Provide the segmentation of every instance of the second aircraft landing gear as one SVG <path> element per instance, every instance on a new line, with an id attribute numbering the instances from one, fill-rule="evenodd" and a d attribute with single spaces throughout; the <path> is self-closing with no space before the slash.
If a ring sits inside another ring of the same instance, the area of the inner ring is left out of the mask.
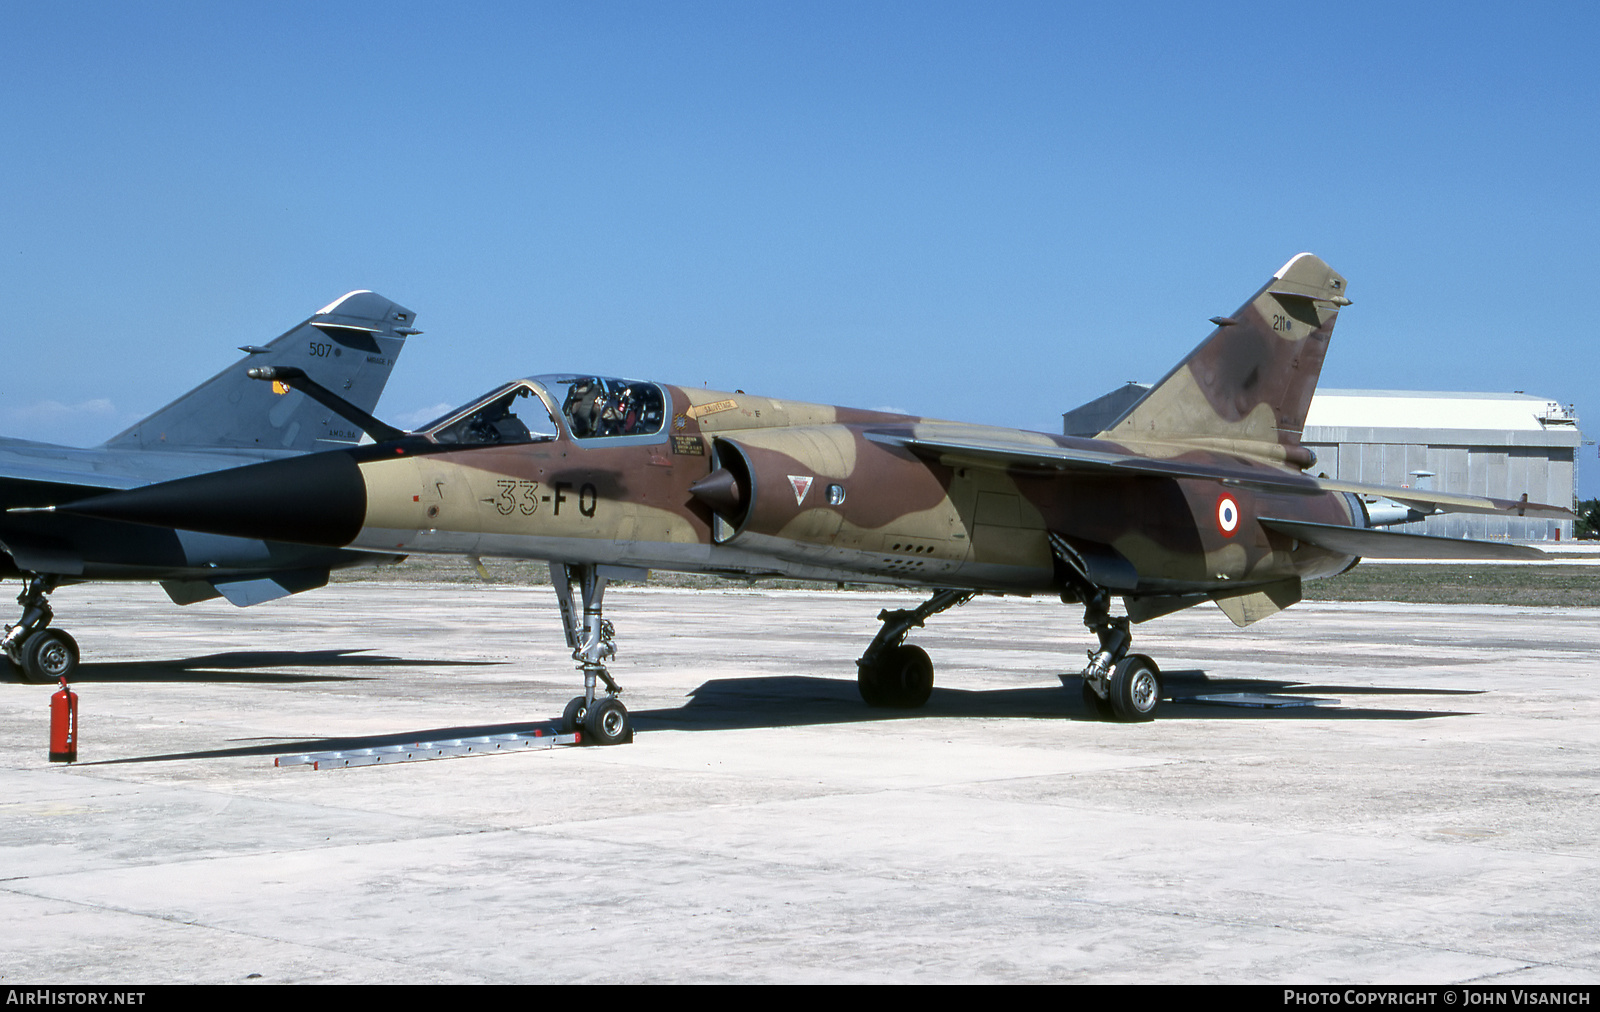
<path id="1" fill-rule="evenodd" d="M 47 595 L 56 588 L 58 578 L 50 574 L 30 578 L 17 600 L 23 607 L 23 613 L 17 624 L 6 628 L 4 637 L 0 641 L 0 651 L 17 667 L 24 681 L 40 684 L 57 682 L 63 677 L 72 678 L 79 661 L 79 649 L 74 638 L 62 630 L 46 628 L 54 617 Z"/>
<path id="2" fill-rule="evenodd" d="M 858 688 L 863 699 L 870 706 L 901 708 L 916 708 L 926 703 L 933 688 L 933 665 L 926 652 L 904 642 L 911 628 L 923 626 L 927 618 L 950 608 L 964 604 L 975 596 L 973 592 L 945 589 L 936 592 L 931 599 L 915 609 L 883 610 L 878 617 L 883 624 L 878 634 L 858 661 Z"/>
<path id="3" fill-rule="evenodd" d="M 584 694 L 571 700 L 563 711 L 562 733 L 583 732 L 583 742 L 604 745 L 620 744 L 633 741 L 633 730 L 627 709 L 618 697 L 620 690 L 603 663 L 615 655 L 614 630 L 610 622 L 604 619 L 602 601 L 607 579 L 602 567 L 595 565 L 570 565 L 551 563 L 551 573 L 558 599 L 567 641 L 584 676 Z M 575 611 L 572 590 L 574 581 L 581 587 L 582 616 Z M 607 695 L 598 696 L 597 681 L 605 684 Z"/>

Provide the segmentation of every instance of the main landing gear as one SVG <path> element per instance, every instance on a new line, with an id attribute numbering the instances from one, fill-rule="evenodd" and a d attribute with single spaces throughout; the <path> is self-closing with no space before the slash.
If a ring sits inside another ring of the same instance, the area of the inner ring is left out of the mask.
<path id="1" fill-rule="evenodd" d="M 1153 720 L 1163 695 L 1160 670 L 1148 656 L 1127 653 L 1131 640 L 1130 619 L 1110 615 L 1111 593 L 1103 583 L 1132 588 L 1137 582 L 1137 575 L 1127 561 L 1104 546 L 1089 555 L 1062 536 L 1051 531 L 1049 538 L 1060 578 L 1066 586 L 1061 595 L 1064 603 L 1081 602 L 1085 607 L 1084 625 L 1098 637 L 1099 649 L 1088 651 L 1088 662 L 1081 674 L 1081 690 L 1084 703 L 1101 718 L 1131 723 Z M 1071 676 L 1062 676 L 1063 684 L 1070 687 Z M 1101 580 L 1094 577 L 1096 570 L 1102 574 Z"/>
<path id="2" fill-rule="evenodd" d="M 1102 588 L 1091 587 L 1082 594 L 1085 611 L 1084 623 L 1099 639 L 1099 650 L 1089 650 L 1089 661 L 1081 673 L 1083 701 L 1102 719 L 1113 719 L 1124 722 L 1142 722 L 1154 719 L 1163 693 L 1159 668 L 1148 656 L 1128 653 L 1131 637 L 1128 618 L 1111 616 L 1109 612 L 1110 594 Z M 1069 676 L 1063 676 L 1064 685 Z"/>
<path id="3" fill-rule="evenodd" d="M 1102 719 L 1137 723 L 1154 719 L 1163 695 L 1160 668 L 1147 656 L 1127 653 L 1131 642 L 1128 618 L 1110 615 L 1111 593 L 1084 580 L 1062 595 L 1068 603 L 1082 601 L 1085 607 L 1084 623 L 1099 639 L 1099 649 L 1089 651 L 1089 661 L 1081 675 L 1082 696 L 1087 706 Z M 970 601 L 974 592 L 942 588 L 917 609 L 880 611 L 881 630 L 857 662 L 859 692 L 869 706 L 910 709 L 922 706 L 930 697 L 933 684 L 933 665 L 926 652 L 904 642 L 909 631 L 937 613 Z M 1076 677 L 1063 675 L 1062 682 L 1069 687 Z"/>
<path id="4" fill-rule="evenodd" d="M 911 628 L 923 626 L 927 618 L 950 608 L 967 603 L 975 596 L 973 592 L 942 588 L 921 606 L 910 610 L 882 610 L 878 617 L 883 624 L 878 634 L 858 661 L 858 688 L 863 699 L 870 706 L 898 708 L 916 708 L 925 704 L 931 694 L 933 683 L 933 665 L 926 652 L 904 642 Z"/>
<path id="5" fill-rule="evenodd" d="M 24 681 L 41 684 L 58 682 L 63 677 L 72 678 L 79 661 L 79 650 L 76 642 L 66 631 L 46 628 L 54 616 L 47 597 L 57 586 L 58 578 L 52 575 L 32 576 L 17 599 L 24 611 L 17 624 L 6 627 L 4 638 L 0 640 L 0 651 L 15 665 Z"/>
<path id="6" fill-rule="evenodd" d="M 600 566 L 551 563 L 552 582 L 555 586 L 567 641 L 584 676 L 584 694 L 571 700 L 563 711 L 562 733 L 582 732 L 584 742 L 609 746 L 633 741 L 633 730 L 627 709 L 618 697 L 620 690 L 603 663 L 616 655 L 613 624 L 603 618 L 602 599 L 607 580 Z M 582 606 L 581 616 L 575 611 L 572 590 L 573 582 L 580 586 Z M 603 698 L 597 694 L 597 682 L 603 682 L 607 693 Z"/>

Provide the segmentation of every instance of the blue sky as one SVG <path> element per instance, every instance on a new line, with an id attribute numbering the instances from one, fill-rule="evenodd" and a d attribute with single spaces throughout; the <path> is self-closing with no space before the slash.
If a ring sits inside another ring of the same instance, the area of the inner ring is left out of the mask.
<path id="1" fill-rule="evenodd" d="M 1600 8 L 1589 4 L 1500 4 L 636 3 L 0 3 L 0 432 L 82 445 L 100 441 L 349 289 L 371 288 L 415 310 L 425 334 L 409 343 L 378 414 L 412 424 L 509 377 L 569 368 L 1054 431 L 1061 412 L 1130 379 L 1156 380 L 1293 253 L 1311 249 L 1349 277 L 1354 305 L 1342 315 L 1323 377 L 1324 386 L 1533 392 L 1576 405 L 1587 429 L 1600 432 L 1590 297 L 1594 293 Z M 1600 495 L 1600 459 L 1584 448 L 1581 494 Z"/>

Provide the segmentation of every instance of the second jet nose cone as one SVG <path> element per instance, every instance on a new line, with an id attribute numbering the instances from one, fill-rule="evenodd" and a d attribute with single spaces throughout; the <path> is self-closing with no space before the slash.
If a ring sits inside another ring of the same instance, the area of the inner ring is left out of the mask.
<path id="1" fill-rule="evenodd" d="M 118 521 L 245 538 L 334 547 L 341 547 L 353 541 L 363 526 L 367 508 L 366 487 L 359 466 L 347 451 L 330 451 L 235 468 L 88 498 L 57 507 L 57 511 Z"/>
<path id="2" fill-rule="evenodd" d="M 727 469 L 719 468 L 689 487 L 690 494 L 707 505 L 720 516 L 731 521 L 742 515 L 745 503 L 744 492 L 735 476 Z"/>

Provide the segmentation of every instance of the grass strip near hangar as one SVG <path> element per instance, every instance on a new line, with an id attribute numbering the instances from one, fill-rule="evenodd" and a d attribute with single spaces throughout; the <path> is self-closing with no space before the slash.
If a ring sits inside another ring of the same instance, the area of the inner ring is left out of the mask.
<path id="1" fill-rule="evenodd" d="M 1490 564 L 1363 564 L 1337 578 L 1306 582 L 1304 590 L 1305 600 L 1346 601 L 1392 601 L 1416 603 L 1594 607 L 1600 606 L 1600 567 L 1588 565 Z"/>
<path id="2" fill-rule="evenodd" d="M 1367 564 L 1339 577 L 1305 583 L 1305 600 L 1338 601 L 1393 601 L 1415 603 L 1600 607 L 1600 565 L 1486 564 Z M 414 556 L 399 565 L 334 572 L 334 581 L 481 583 L 485 581 L 467 560 L 457 557 Z M 485 559 L 490 583 L 505 585 L 545 585 L 550 582 L 547 564 L 521 560 Z M 651 572 L 651 585 L 708 589 L 747 586 L 744 582 L 689 574 Z M 788 580 L 762 580 L 759 586 L 819 590 L 831 589 L 834 584 L 812 584 Z M 850 584 L 851 589 L 871 589 L 877 585 Z"/>

